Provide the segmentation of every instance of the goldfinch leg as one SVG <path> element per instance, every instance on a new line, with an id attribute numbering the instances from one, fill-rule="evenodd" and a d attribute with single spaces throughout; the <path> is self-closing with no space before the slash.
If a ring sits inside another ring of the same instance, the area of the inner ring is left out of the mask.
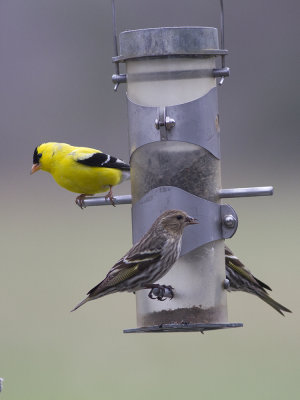
<path id="1" fill-rule="evenodd" d="M 169 285 L 150 284 L 148 285 L 147 285 L 143 288 L 147 289 L 151 288 L 151 290 L 148 295 L 148 297 L 152 299 L 156 299 L 160 301 L 165 301 L 169 296 L 170 300 L 174 297 L 174 289 L 173 287 Z"/>
<path id="2" fill-rule="evenodd" d="M 75 202 L 81 209 L 85 208 L 84 201 L 84 200 L 86 197 L 86 195 L 84 194 L 79 195 L 75 200 Z"/>
<path id="3" fill-rule="evenodd" d="M 115 205 L 112 191 L 112 186 L 110 186 L 110 190 L 109 191 L 105 197 L 105 199 L 109 199 L 111 203 L 115 208 L 117 206 Z"/>

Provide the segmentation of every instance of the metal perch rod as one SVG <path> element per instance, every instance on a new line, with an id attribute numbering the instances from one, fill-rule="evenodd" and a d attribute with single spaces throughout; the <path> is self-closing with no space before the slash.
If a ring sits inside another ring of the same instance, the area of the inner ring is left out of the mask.
<path id="1" fill-rule="evenodd" d="M 255 187 L 239 188 L 223 189 L 219 190 L 219 197 L 222 198 L 251 197 L 258 196 L 268 196 L 273 195 L 274 190 L 272 186 L 266 186 L 264 187 Z M 103 196 L 100 197 L 88 197 L 83 201 L 84 207 L 104 205 L 111 205 L 111 201 Z M 122 195 L 114 197 L 115 204 L 132 204 L 132 195 Z"/>
<path id="2" fill-rule="evenodd" d="M 264 196 L 268 196 L 273 195 L 274 190 L 272 186 L 267 186 L 263 187 L 253 187 L 239 188 L 223 189 L 219 190 L 219 197 L 222 198 L 226 198 L 245 197 Z"/>

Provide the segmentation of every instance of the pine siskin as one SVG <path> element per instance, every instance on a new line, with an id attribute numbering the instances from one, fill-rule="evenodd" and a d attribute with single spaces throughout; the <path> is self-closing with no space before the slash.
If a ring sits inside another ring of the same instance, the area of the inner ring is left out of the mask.
<path id="1" fill-rule="evenodd" d="M 88 297 L 78 304 L 72 311 L 74 311 L 87 302 L 104 296 L 113 293 L 125 291 L 134 292 L 143 289 L 150 289 L 149 298 L 156 298 L 161 301 L 164 300 L 164 293 L 167 288 L 173 298 L 173 288 L 170 286 L 161 285 L 153 283 L 162 277 L 168 272 L 179 257 L 181 249 L 183 229 L 188 225 L 197 223 L 197 220 L 189 216 L 185 212 L 178 210 L 168 210 L 160 215 L 155 221 L 149 230 L 138 243 L 133 246 L 126 255 L 119 260 L 110 270 L 105 279 L 87 293 Z M 153 296 L 153 289 L 158 290 L 158 296 Z"/>
<path id="2" fill-rule="evenodd" d="M 233 253 L 226 245 L 225 247 L 225 254 L 226 276 L 229 282 L 228 287 L 226 285 L 225 287 L 227 291 L 241 291 L 249 293 L 257 296 L 268 304 L 272 307 L 278 312 L 282 315 L 284 315 L 282 311 L 291 312 L 291 311 L 271 298 L 266 290 L 272 290 L 270 287 L 252 275 L 251 273 L 237 257 Z"/>

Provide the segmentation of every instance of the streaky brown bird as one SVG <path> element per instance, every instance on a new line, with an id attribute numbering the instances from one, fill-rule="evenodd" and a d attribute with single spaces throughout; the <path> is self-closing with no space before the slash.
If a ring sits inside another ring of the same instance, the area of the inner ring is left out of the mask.
<path id="1" fill-rule="evenodd" d="M 181 210 L 168 210 L 161 214 L 155 221 L 148 231 L 110 270 L 104 280 L 97 285 L 87 293 L 88 297 L 78 304 L 72 311 L 74 311 L 87 302 L 104 296 L 113 293 L 126 291 L 129 292 L 135 292 L 142 289 L 151 289 L 148 296 L 161 301 L 165 300 L 164 295 L 167 288 L 171 293 L 171 297 L 173 297 L 173 289 L 171 286 L 161 285 L 155 283 L 167 273 L 178 259 L 181 251 L 182 237 L 184 228 L 189 225 L 198 223 L 197 220 Z M 156 294 L 154 297 L 153 293 L 154 288 Z"/>
<path id="2" fill-rule="evenodd" d="M 226 277 L 229 282 L 225 287 L 227 291 L 241 291 L 249 293 L 255 295 L 275 309 L 279 313 L 284 316 L 283 312 L 287 312 L 291 313 L 292 311 L 287 308 L 274 300 L 268 294 L 267 290 L 271 291 L 272 289 L 266 284 L 254 276 L 252 274 L 238 258 L 234 254 L 226 245 L 225 248 L 225 255 Z"/>

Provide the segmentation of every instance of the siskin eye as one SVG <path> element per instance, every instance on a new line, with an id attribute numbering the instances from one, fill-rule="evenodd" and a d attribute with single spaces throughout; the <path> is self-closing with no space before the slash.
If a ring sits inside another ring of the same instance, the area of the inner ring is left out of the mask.
<path id="1" fill-rule="evenodd" d="M 183 218 L 183 216 L 182 215 L 178 215 L 176 218 L 178 219 L 176 220 L 182 220 Z"/>

